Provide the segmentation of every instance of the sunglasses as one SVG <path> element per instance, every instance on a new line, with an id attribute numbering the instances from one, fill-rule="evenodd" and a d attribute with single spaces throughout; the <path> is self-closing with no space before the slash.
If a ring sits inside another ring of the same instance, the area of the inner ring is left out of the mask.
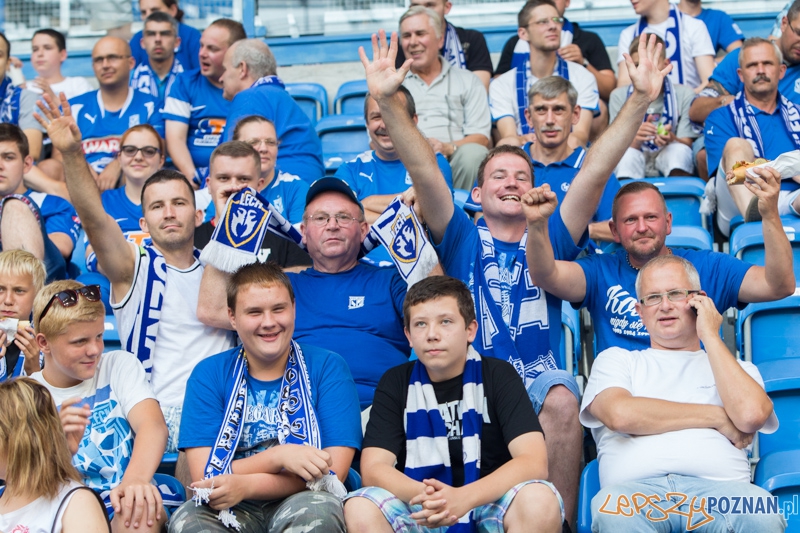
<path id="1" fill-rule="evenodd" d="M 101 300 L 101 293 L 99 285 L 89 285 L 74 290 L 68 289 L 57 293 L 53 295 L 43 310 L 39 318 L 39 322 L 41 322 L 55 301 L 58 301 L 62 307 L 67 308 L 77 305 L 79 296 L 82 295 L 87 301 L 96 302 Z"/>

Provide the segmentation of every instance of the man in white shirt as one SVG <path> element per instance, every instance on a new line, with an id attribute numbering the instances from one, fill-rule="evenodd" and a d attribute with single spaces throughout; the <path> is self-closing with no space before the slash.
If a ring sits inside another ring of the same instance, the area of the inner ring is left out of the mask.
<path id="1" fill-rule="evenodd" d="M 687 260 L 670 254 L 657 257 L 641 268 L 636 281 L 637 310 L 650 334 L 651 348 L 635 352 L 613 347 L 601 353 L 595 362 L 583 398 L 580 421 L 591 429 L 597 443 L 601 490 L 592 501 L 593 531 L 633 532 L 652 529 L 654 519 L 666 517 L 671 531 L 680 531 L 705 521 L 704 531 L 783 531 L 787 524 L 781 514 L 729 514 L 711 505 L 711 498 L 734 497 L 771 498 L 767 491 L 750 484 L 750 468 L 746 450 L 756 431 L 773 433 L 779 424 L 757 368 L 751 363 L 736 360 L 718 334 L 722 320 L 713 302 L 700 287 L 698 271 Z M 637 511 L 621 513 L 627 502 Z"/>
<path id="2" fill-rule="evenodd" d="M 518 34 L 520 39 L 530 42 L 530 56 L 524 67 L 514 68 L 494 80 L 490 87 L 489 96 L 492 119 L 496 124 L 500 139 L 498 143 L 519 146 L 534 140 L 530 126 L 525 119 L 524 112 L 529 106 L 527 95 L 529 89 L 539 79 L 553 75 L 568 79 L 578 92 L 578 104 L 581 108 L 579 122 L 573 125 L 569 140 L 570 147 L 586 146 L 589 139 L 593 115 L 599 112 L 599 95 L 596 79 L 585 67 L 560 57 L 557 52 L 561 45 L 561 32 L 564 21 L 552 0 L 534 0 L 526 3 L 518 15 Z"/>

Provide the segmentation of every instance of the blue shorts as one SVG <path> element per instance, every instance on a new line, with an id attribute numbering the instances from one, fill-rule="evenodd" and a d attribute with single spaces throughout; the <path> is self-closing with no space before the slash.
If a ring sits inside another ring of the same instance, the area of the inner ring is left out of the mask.
<path id="1" fill-rule="evenodd" d="M 580 404 L 580 389 L 573 375 L 565 370 L 547 370 L 538 375 L 531 384 L 526 388 L 537 415 L 540 413 L 544 401 L 547 394 L 552 387 L 559 385 L 565 386 L 576 398 Z"/>
<path id="2" fill-rule="evenodd" d="M 361 497 L 368 499 L 378 507 L 395 532 L 401 533 L 444 533 L 448 527 L 434 528 L 428 528 L 417 524 L 415 520 L 411 518 L 411 514 L 423 510 L 421 505 L 410 506 L 386 490 L 378 487 L 366 487 L 350 493 L 346 499 Z M 560 504 L 562 523 L 565 517 L 562 499 L 555 486 L 544 480 L 532 480 L 517 484 L 508 491 L 496 502 L 480 506 L 474 509 L 473 518 L 479 533 L 504 533 L 503 521 L 506 513 L 517 493 L 528 484 L 539 483 L 549 487 L 557 497 Z"/>

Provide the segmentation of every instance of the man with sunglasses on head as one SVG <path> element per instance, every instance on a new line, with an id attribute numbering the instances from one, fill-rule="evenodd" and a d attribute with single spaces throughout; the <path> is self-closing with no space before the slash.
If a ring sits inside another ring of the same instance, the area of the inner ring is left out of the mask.
<path id="1" fill-rule="evenodd" d="M 204 326 L 197 318 L 196 311 L 203 268 L 193 244 L 195 226 L 199 224 L 201 213 L 195 209 L 193 188 L 182 174 L 169 170 L 160 170 L 147 179 L 141 191 L 142 217 L 140 221 L 141 230 L 150 234 L 152 245 L 139 246 L 127 240 L 119 227 L 103 208 L 99 192 L 81 148 L 81 136 L 72 114 L 71 105 L 62 97 L 63 117 L 58 105 L 47 96 L 48 107 L 40 104 L 42 115 L 39 120 L 46 127 L 54 146 L 63 153 L 68 189 L 78 212 L 85 221 L 84 228 L 96 255 L 99 269 L 111 282 L 111 305 L 114 311 L 123 347 L 136 355 L 145 368 L 170 429 L 169 451 L 177 451 L 177 436 L 186 384 L 192 369 L 201 359 L 232 347 L 232 339 L 227 331 Z"/>
<path id="2" fill-rule="evenodd" d="M 116 188 L 120 175 L 120 166 L 116 156 L 119 151 L 121 135 L 132 126 L 145 123 L 152 125 L 163 138 L 164 124 L 160 111 L 159 95 L 150 95 L 129 86 L 130 74 L 135 65 L 128 43 L 116 37 L 104 37 L 97 42 L 92 51 L 93 68 L 99 84 L 99 89 L 70 99 L 70 106 L 82 137 L 82 148 L 90 167 L 90 173 L 102 190 Z M 64 159 L 54 150 L 55 158 Z"/>
<path id="3" fill-rule="evenodd" d="M 782 532 L 787 522 L 780 513 L 722 513 L 709 502 L 720 499 L 764 500 L 772 496 L 763 489 L 750 483 L 750 466 L 746 450 L 756 432 L 773 433 L 779 425 L 758 369 L 752 363 L 736 360 L 718 334 L 723 319 L 702 287 L 697 270 L 687 260 L 670 254 L 654 258 L 640 270 L 636 280 L 636 309 L 650 334 L 650 348 L 632 351 L 614 346 L 601 353 L 595 361 L 582 401 L 580 421 L 592 430 L 598 448 L 600 490 L 592 501 L 592 531 L 622 533 L 655 530 L 655 520 L 661 521 L 658 531 L 681 531 L 696 529 L 714 532 L 741 531 Z"/>
<path id="4" fill-rule="evenodd" d="M 84 286 L 76 281 L 59 281 L 46 286 L 38 293 L 34 302 L 34 324 L 36 339 L 45 359 L 45 368 L 31 376 L 49 390 L 60 413 L 61 422 L 74 463 L 84 483 L 103 498 L 113 531 L 157 532 L 167 522 L 160 491 L 151 481 L 161 459 L 167 440 L 167 430 L 165 422 L 143 368 L 132 354 L 120 350 L 103 353 L 103 344 L 105 308 L 100 300 L 100 288 L 96 285 Z"/>

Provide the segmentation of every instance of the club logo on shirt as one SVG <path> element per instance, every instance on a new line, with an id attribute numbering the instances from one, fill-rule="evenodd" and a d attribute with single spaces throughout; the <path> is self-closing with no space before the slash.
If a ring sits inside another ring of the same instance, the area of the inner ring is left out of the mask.
<path id="1" fill-rule="evenodd" d="M 349 299 L 348 309 L 350 310 L 354 309 L 363 308 L 365 301 L 365 296 L 350 296 Z"/>
<path id="2" fill-rule="evenodd" d="M 138 114 L 136 114 L 129 117 L 129 121 L 128 128 L 135 126 L 140 124 L 140 119 Z"/>
<path id="3" fill-rule="evenodd" d="M 800 93 L 800 79 L 795 80 L 794 91 L 796 93 Z"/>
<path id="4" fill-rule="evenodd" d="M 84 116 L 87 120 L 93 124 L 95 123 L 97 116 L 95 115 L 84 114 Z"/>
<path id="5" fill-rule="evenodd" d="M 621 285 L 617 285 L 610 287 L 607 291 L 607 301 L 605 309 L 612 316 L 609 320 L 612 330 L 616 334 L 631 337 L 645 337 L 649 336 L 635 308 L 636 300 L 629 292 L 623 289 Z"/>
<path id="6" fill-rule="evenodd" d="M 408 185 L 413 185 L 410 175 L 407 171 L 405 177 L 405 184 Z"/>

